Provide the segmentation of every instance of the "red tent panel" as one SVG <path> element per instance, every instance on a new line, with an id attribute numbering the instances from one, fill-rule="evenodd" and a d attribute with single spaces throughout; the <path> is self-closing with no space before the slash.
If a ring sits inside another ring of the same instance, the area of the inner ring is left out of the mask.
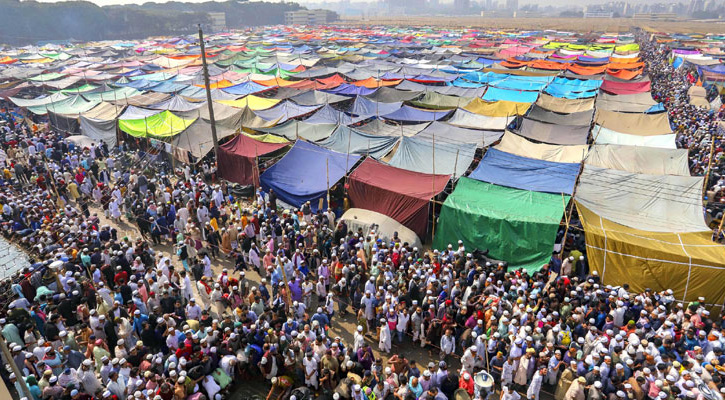
<path id="1" fill-rule="evenodd" d="M 415 172 L 393 167 L 370 158 L 366 158 L 349 177 L 349 187 L 348 191 L 352 207 L 370 210 L 389 216 L 415 232 L 420 237 L 424 237 L 426 232 L 430 199 L 444 190 L 451 175 L 434 175 Z"/>
<path id="2" fill-rule="evenodd" d="M 265 155 L 278 150 L 288 145 L 288 143 L 267 143 L 258 141 L 243 134 L 240 134 L 228 142 L 219 146 L 219 153 L 217 156 L 218 170 L 218 174 L 221 178 L 244 185 L 259 184 L 259 172 L 255 171 L 256 165 L 256 157 Z"/>
<path id="3" fill-rule="evenodd" d="M 651 89 L 651 81 L 633 82 L 617 82 L 604 79 L 600 89 L 606 92 L 619 95 L 626 94 L 633 94 L 645 92 L 649 92 Z"/>

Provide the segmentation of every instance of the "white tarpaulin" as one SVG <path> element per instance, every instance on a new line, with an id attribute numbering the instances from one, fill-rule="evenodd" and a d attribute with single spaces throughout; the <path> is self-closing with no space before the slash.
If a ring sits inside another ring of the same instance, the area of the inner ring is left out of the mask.
<path id="1" fill-rule="evenodd" d="M 511 132 L 507 131 L 502 137 L 500 143 L 493 147 L 502 151 L 524 157 L 554 162 L 571 163 L 580 163 L 587 153 L 588 149 L 588 145 L 552 145 L 541 143 L 535 143 L 528 140 Z"/>
<path id="2" fill-rule="evenodd" d="M 622 225 L 641 230 L 657 232 L 700 232 L 709 230 L 703 218 L 702 195 L 703 177 L 640 174 L 585 165 L 582 172 L 576 194 L 577 201 L 599 216 Z"/>
<path id="3" fill-rule="evenodd" d="M 410 229 L 401 224 L 395 220 L 383 214 L 373 211 L 356 208 L 351 208 L 342 215 L 341 220 L 345 221 L 350 231 L 357 232 L 361 227 L 366 236 L 372 229 L 384 242 L 389 242 L 395 232 L 397 232 L 399 237 L 402 242 L 407 242 L 414 247 L 422 248 L 422 244 L 418 236 Z"/>
<path id="4" fill-rule="evenodd" d="M 447 122 L 452 125 L 453 125 L 465 128 L 489 130 L 504 130 L 506 127 L 513 119 L 512 117 L 490 117 L 470 112 L 462 109 L 458 109 Z"/>
<path id="5" fill-rule="evenodd" d="M 617 132 L 600 126 L 595 126 L 592 130 L 592 134 L 595 144 L 613 144 L 633 146 L 640 146 L 661 148 L 670 149 L 676 149 L 675 138 L 675 133 L 671 134 L 648 136 L 635 135 Z"/>
<path id="6" fill-rule="evenodd" d="M 688 149 L 668 149 L 648 147 L 608 144 L 606 145 L 593 145 L 590 150 L 585 162 L 588 165 L 636 173 L 659 175 L 667 175 L 690 176 L 688 164 Z"/>

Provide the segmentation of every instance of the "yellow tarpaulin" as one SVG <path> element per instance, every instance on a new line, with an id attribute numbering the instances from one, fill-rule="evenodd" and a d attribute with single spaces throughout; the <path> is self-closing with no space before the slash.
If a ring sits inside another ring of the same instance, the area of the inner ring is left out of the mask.
<path id="1" fill-rule="evenodd" d="M 579 99 L 574 99 L 558 98 L 547 94 L 541 93 L 536 103 L 537 105 L 548 110 L 559 113 L 571 113 L 590 110 L 594 108 L 595 98 Z"/>
<path id="2" fill-rule="evenodd" d="M 237 108 L 248 108 L 254 111 L 267 109 L 273 107 L 281 101 L 278 99 L 273 99 L 263 98 L 252 95 L 248 95 L 240 99 L 232 100 L 219 100 L 218 103 L 228 105 Z"/>
<path id="3" fill-rule="evenodd" d="M 541 143 L 535 143 L 506 130 L 500 142 L 495 148 L 502 151 L 520 156 L 554 162 L 571 163 L 580 163 L 586 155 L 588 151 L 588 145 L 553 145 Z"/>
<path id="4" fill-rule="evenodd" d="M 505 117 L 519 115 L 523 115 L 527 112 L 531 105 L 530 103 L 515 102 L 509 101 L 495 101 L 493 102 L 485 101 L 480 98 L 476 98 L 464 107 L 465 110 L 481 115 L 493 117 Z"/>
<path id="5" fill-rule="evenodd" d="M 585 232 L 587 252 L 590 270 L 599 272 L 604 284 L 615 285 L 629 284 L 631 292 L 642 292 L 647 288 L 657 291 L 672 289 L 676 298 L 685 302 L 696 301 L 699 296 L 705 297 L 705 303 L 711 306 L 720 307 L 725 299 L 725 291 L 722 287 L 725 277 L 725 246 L 711 241 L 711 232 L 671 233 L 649 232 L 626 227 L 600 217 L 577 202 L 576 204 Z"/>
<path id="6" fill-rule="evenodd" d="M 668 113 L 665 112 L 652 114 L 640 113 L 630 113 L 602 110 L 597 110 L 594 119 L 596 124 L 608 129 L 622 133 L 643 136 L 663 135 L 672 133 L 669 122 Z"/>
<path id="7" fill-rule="evenodd" d="M 244 132 L 243 134 L 251 138 L 261 142 L 268 143 L 289 143 L 289 141 L 285 138 L 268 133 L 264 134 L 252 134 Z"/>

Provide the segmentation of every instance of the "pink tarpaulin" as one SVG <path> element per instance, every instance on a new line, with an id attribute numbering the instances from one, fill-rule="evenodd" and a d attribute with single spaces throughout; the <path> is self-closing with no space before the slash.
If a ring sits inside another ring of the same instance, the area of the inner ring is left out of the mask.
<path id="1" fill-rule="evenodd" d="M 271 143 L 261 142 L 242 134 L 241 134 L 219 147 L 218 162 L 218 174 L 221 178 L 244 185 L 259 184 L 259 171 L 256 170 L 256 158 L 273 152 L 283 148 L 289 143 Z"/>
<path id="2" fill-rule="evenodd" d="M 602 85 L 601 85 L 600 89 L 606 92 L 613 94 L 621 95 L 626 94 L 635 94 L 639 93 L 648 92 L 651 90 L 651 81 L 635 82 L 617 82 L 606 80 L 604 80 Z"/>

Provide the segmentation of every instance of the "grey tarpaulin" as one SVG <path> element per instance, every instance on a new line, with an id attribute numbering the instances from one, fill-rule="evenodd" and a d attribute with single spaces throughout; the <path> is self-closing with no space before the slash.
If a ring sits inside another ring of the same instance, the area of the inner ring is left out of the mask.
<path id="1" fill-rule="evenodd" d="M 522 118 L 519 128 L 516 133 L 527 138 L 546 143 L 566 145 L 582 145 L 587 143 L 589 132 L 589 126 L 567 125 L 556 124 L 541 122 L 526 118 Z"/>
<path id="2" fill-rule="evenodd" d="M 526 116 L 527 118 L 552 124 L 590 126 L 593 115 L 593 110 L 565 113 L 550 111 L 537 105 L 533 105 Z"/>
<path id="3" fill-rule="evenodd" d="M 395 153 L 389 161 L 390 165 L 400 168 L 418 172 L 451 175 L 455 178 L 462 176 L 471 164 L 473 160 L 477 144 L 462 143 L 454 144 L 436 141 L 435 144 L 427 139 L 412 137 L 402 137 Z"/>
<path id="4" fill-rule="evenodd" d="M 335 130 L 329 137 L 316 143 L 320 146 L 341 153 L 347 153 L 361 155 L 369 155 L 375 158 L 381 158 L 391 151 L 399 139 L 393 136 L 378 136 L 355 130 L 346 126 L 340 125 Z"/>
<path id="5" fill-rule="evenodd" d="M 436 143 L 445 143 L 456 144 L 463 143 L 474 144 L 480 148 L 489 146 L 497 141 L 501 138 L 503 131 L 487 130 L 481 130 L 458 127 L 445 122 L 435 121 L 413 137 L 420 139 L 424 139 L 432 142 L 435 138 Z"/>

